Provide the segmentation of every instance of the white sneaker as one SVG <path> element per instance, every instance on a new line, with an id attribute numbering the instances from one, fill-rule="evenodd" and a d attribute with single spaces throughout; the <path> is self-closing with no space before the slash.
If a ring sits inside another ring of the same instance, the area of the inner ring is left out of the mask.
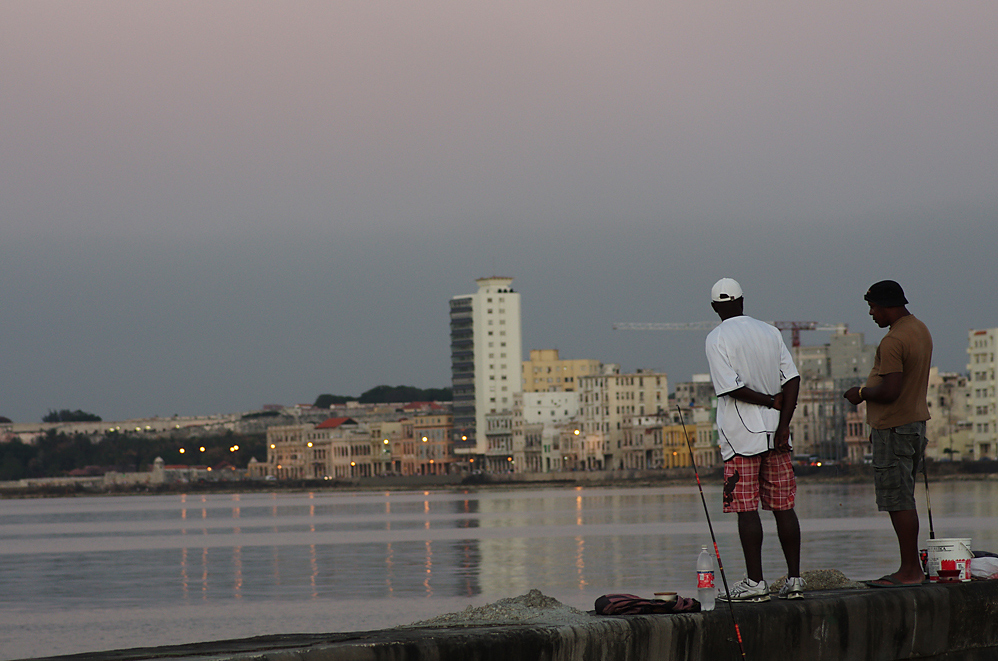
<path id="1" fill-rule="evenodd" d="M 781 588 L 778 595 L 779 599 L 801 599 L 804 595 L 805 585 L 804 580 L 800 577 L 791 577 L 793 578 L 788 578 Z"/>
<path id="2" fill-rule="evenodd" d="M 717 599 L 725 601 L 738 602 L 760 602 L 769 601 L 770 597 L 767 584 L 765 580 L 755 582 L 748 578 L 746 578 L 737 583 L 731 588 L 730 597 L 723 592 L 717 595 Z"/>

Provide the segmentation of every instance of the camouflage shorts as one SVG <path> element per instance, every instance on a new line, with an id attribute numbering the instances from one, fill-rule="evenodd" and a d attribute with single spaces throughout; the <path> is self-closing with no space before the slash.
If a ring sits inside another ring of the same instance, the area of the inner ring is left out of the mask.
<path id="1" fill-rule="evenodd" d="M 871 440 L 873 447 L 873 463 L 875 474 L 876 499 L 879 511 L 899 511 L 916 509 L 914 495 L 915 483 L 920 462 L 923 458 L 926 445 L 925 429 L 927 424 L 923 421 L 880 430 L 876 429 L 871 430 Z"/>

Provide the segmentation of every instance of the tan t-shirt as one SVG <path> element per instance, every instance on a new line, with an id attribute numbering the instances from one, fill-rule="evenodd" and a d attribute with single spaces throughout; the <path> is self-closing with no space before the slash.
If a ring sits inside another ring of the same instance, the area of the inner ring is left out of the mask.
<path id="1" fill-rule="evenodd" d="M 927 385 L 932 353 L 932 339 L 926 325 L 910 314 L 896 320 L 878 346 L 873 367 L 864 387 L 872 387 L 880 384 L 885 374 L 902 373 L 901 391 L 897 399 L 888 405 L 867 400 L 867 421 L 873 429 L 886 429 L 913 422 L 930 420 L 927 402 Z"/>

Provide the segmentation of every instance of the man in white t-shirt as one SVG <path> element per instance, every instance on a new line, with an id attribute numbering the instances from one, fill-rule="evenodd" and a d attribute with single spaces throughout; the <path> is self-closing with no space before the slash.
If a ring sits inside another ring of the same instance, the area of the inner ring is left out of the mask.
<path id="1" fill-rule="evenodd" d="M 769 590 L 762 571 L 763 529 L 758 509 L 761 499 L 763 509 L 773 511 L 781 544 L 788 567 L 788 579 L 779 594 L 780 598 L 803 598 L 804 583 L 800 576 L 800 527 L 794 508 L 796 485 L 792 464 L 789 426 L 797 403 L 800 377 L 778 328 L 743 314 L 743 293 L 738 281 L 724 277 L 712 287 L 712 307 L 723 321 L 706 336 L 706 353 L 717 401 L 716 419 L 720 449 L 724 463 L 724 512 L 737 512 L 739 537 L 746 563 L 747 578 L 731 587 L 730 594 L 718 597 L 735 601 L 769 601 Z"/>

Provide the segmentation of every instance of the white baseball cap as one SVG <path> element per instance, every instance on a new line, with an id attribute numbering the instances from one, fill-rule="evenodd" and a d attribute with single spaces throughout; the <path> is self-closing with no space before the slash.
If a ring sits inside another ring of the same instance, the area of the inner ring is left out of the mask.
<path id="1" fill-rule="evenodd" d="M 713 285 L 711 292 L 712 301 L 717 302 L 725 302 L 741 298 L 743 294 L 741 286 L 736 280 L 729 278 L 722 278 Z"/>

